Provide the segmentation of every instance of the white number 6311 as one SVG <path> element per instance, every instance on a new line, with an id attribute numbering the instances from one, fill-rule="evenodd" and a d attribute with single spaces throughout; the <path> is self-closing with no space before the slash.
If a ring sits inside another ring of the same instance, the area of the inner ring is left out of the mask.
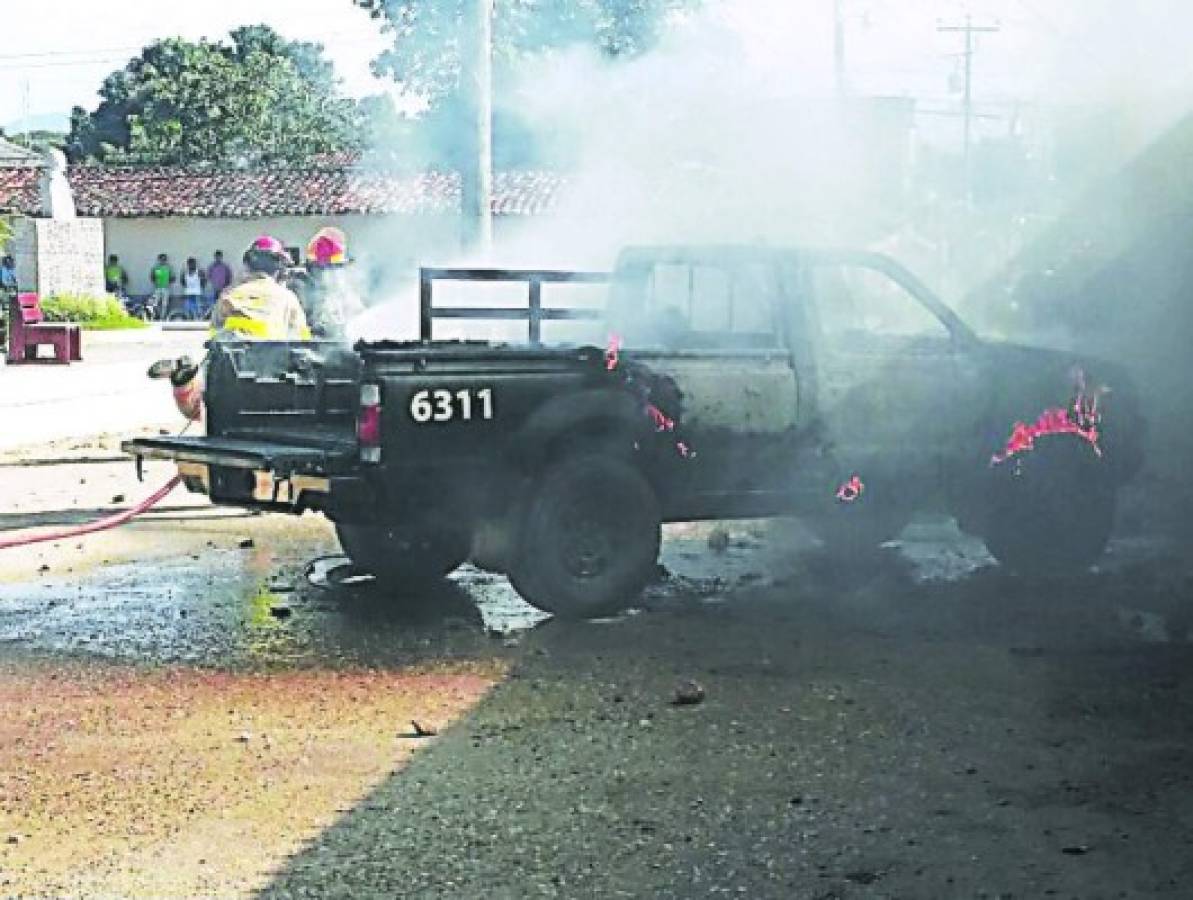
<path id="1" fill-rule="evenodd" d="M 454 392 L 444 389 L 419 391 L 412 395 L 410 402 L 410 416 L 416 423 L 445 422 L 457 419 L 467 421 L 476 418 L 491 420 L 493 416 L 493 393 L 491 388 L 476 390 L 461 390 Z"/>

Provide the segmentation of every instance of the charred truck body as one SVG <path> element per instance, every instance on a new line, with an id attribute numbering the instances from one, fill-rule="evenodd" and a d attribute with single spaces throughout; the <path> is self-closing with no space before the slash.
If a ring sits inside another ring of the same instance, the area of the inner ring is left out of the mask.
<path id="1" fill-rule="evenodd" d="M 360 568 L 401 584 L 443 576 L 465 561 L 507 574 L 529 603 L 564 616 L 587 616 L 615 609 L 633 599 L 655 572 L 663 521 L 800 515 L 831 545 L 849 552 L 869 549 L 895 537 L 916 510 L 948 511 L 1004 564 L 1023 572 L 1087 567 L 1103 552 L 1112 528 L 1117 490 L 1141 465 L 1142 425 L 1128 378 L 1107 364 L 1057 352 L 984 342 L 909 272 L 880 254 L 739 247 L 676 247 L 627 249 L 612 274 L 491 270 L 423 270 L 421 341 L 400 343 L 252 342 L 212 343 L 207 382 L 208 436 L 142 439 L 124 445 L 133 456 L 175 459 L 189 486 L 219 503 L 288 512 L 321 511 L 335 522 L 344 550 Z M 525 283 L 529 302 L 519 308 L 437 306 L 435 288 L 451 281 Z M 528 343 L 433 341 L 435 324 L 448 318 L 526 321 Z M 545 304 L 568 285 L 609 282 L 604 309 Z M 591 343 L 546 347 L 543 331 L 563 324 L 593 329 Z"/>

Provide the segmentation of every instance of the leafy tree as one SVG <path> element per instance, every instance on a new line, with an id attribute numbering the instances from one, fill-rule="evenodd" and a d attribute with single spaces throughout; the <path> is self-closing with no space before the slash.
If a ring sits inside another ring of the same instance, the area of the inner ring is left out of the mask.
<path id="1" fill-rule="evenodd" d="M 495 0 L 493 63 L 498 77 L 523 59 L 560 47 L 581 43 L 593 44 L 610 57 L 633 56 L 653 47 L 671 15 L 699 5 L 703 0 Z M 373 63 L 377 74 L 391 75 L 412 93 L 426 98 L 432 105 L 456 93 L 459 85 L 461 28 L 467 0 L 352 0 L 382 22 L 394 38 L 394 44 Z"/>
<path id="2" fill-rule="evenodd" d="M 392 35 L 395 43 L 374 61 L 375 74 L 393 77 L 406 92 L 427 101 L 427 111 L 417 118 L 397 115 L 386 100 L 368 100 L 369 145 L 379 157 L 401 165 L 466 170 L 474 161 L 467 139 L 472 114 L 460 78 L 464 17 L 473 0 L 351 0 L 367 11 Z M 516 83 L 519 64 L 562 47 L 586 43 L 612 58 L 631 57 L 652 48 L 673 16 L 701 5 L 705 0 L 494 0 L 494 66 L 493 161 L 497 169 L 546 165 L 567 164 L 568 149 L 561 145 L 543 146 L 511 100 L 510 88 Z"/>
<path id="3" fill-rule="evenodd" d="M 414 171 L 433 169 L 462 172 L 471 162 L 468 145 L 460 139 L 467 126 L 467 110 L 457 96 L 446 98 L 430 110 L 416 117 L 397 112 L 389 95 L 365 97 L 360 102 L 362 118 L 366 124 L 368 159 L 391 168 Z M 557 158 L 546 159 L 534 134 L 523 119 L 505 106 L 494 110 L 493 123 L 493 164 L 496 169 L 530 168 L 564 162 Z"/>
<path id="4" fill-rule="evenodd" d="M 125 66 L 107 77 L 100 90 L 101 102 L 93 113 L 77 107 L 72 112 L 67 151 L 73 160 L 96 160 L 109 163 L 152 164 L 245 164 L 308 160 L 312 155 L 358 147 L 360 118 L 355 102 L 340 97 L 332 65 L 324 58 L 322 45 L 287 41 L 266 25 L 236 29 L 229 44 L 205 41 L 195 43 L 176 38 L 153 42 Z"/>

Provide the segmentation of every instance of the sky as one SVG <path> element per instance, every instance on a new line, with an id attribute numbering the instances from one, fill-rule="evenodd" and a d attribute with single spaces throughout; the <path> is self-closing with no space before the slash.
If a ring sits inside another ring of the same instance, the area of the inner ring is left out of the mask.
<path id="1" fill-rule="evenodd" d="M 1193 56 L 1185 51 L 1193 13 L 1187 0 L 840 0 L 846 25 L 849 82 L 858 93 L 915 96 L 925 109 L 954 113 L 959 101 L 962 36 L 937 32 L 938 24 L 956 25 L 971 14 L 975 23 L 999 26 L 1000 32 L 979 37 L 974 70 L 975 97 L 992 115 L 1017 102 L 1078 100 L 1119 90 L 1180 91 L 1193 84 Z M 5 39 L 0 54 L 0 125 L 16 131 L 28 114 L 39 128 L 55 118 L 62 127 L 75 104 L 93 109 L 100 81 L 154 39 L 170 36 L 221 38 L 237 26 L 265 21 L 288 38 L 323 42 L 348 94 L 358 96 L 395 87 L 371 77 L 368 62 L 387 44 L 378 24 L 348 0 L 282 0 L 260 5 L 231 0 L 178 3 L 153 0 L 55 0 L 51 6 L 6 0 L 0 27 Z M 734 30 L 757 59 L 801 57 L 800 77 L 815 91 L 832 89 L 832 0 L 709 0 L 727 3 Z"/>
<path id="2" fill-rule="evenodd" d="M 280 0 L 258 4 L 235 0 L 204 0 L 192 3 L 157 0 L 57 0 L 44 4 L 4 0 L 0 26 L 4 39 L 0 56 L 0 124 L 12 131 L 28 113 L 39 120 L 55 116 L 63 128 L 74 105 L 93 108 L 98 101 L 96 92 L 105 76 L 123 65 L 147 43 L 169 36 L 219 39 L 238 26 L 266 22 L 290 39 L 316 40 L 326 46 L 348 93 L 358 96 L 386 88 L 369 73 L 369 61 L 386 45 L 378 24 L 348 0 Z"/>

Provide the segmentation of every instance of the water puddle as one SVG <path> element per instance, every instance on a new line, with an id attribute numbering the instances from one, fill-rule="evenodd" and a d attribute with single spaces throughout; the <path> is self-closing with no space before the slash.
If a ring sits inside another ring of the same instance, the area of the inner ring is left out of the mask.
<path id="1" fill-rule="evenodd" d="M 534 627 L 549 617 L 524 603 L 503 578 L 465 567 L 449 579 L 408 596 L 393 593 L 359 572 L 342 556 L 275 562 L 262 552 L 212 551 L 197 559 L 164 560 L 149 565 L 113 565 L 78 580 L 48 579 L 38 583 L 0 584 L 0 643 L 56 654 L 82 654 L 149 662 L 183 663 L 224 667 L 386 662 L 411 654 L 453 657 L 472 650 L 486 651 L 487 635 L 504 635 Z"/>

